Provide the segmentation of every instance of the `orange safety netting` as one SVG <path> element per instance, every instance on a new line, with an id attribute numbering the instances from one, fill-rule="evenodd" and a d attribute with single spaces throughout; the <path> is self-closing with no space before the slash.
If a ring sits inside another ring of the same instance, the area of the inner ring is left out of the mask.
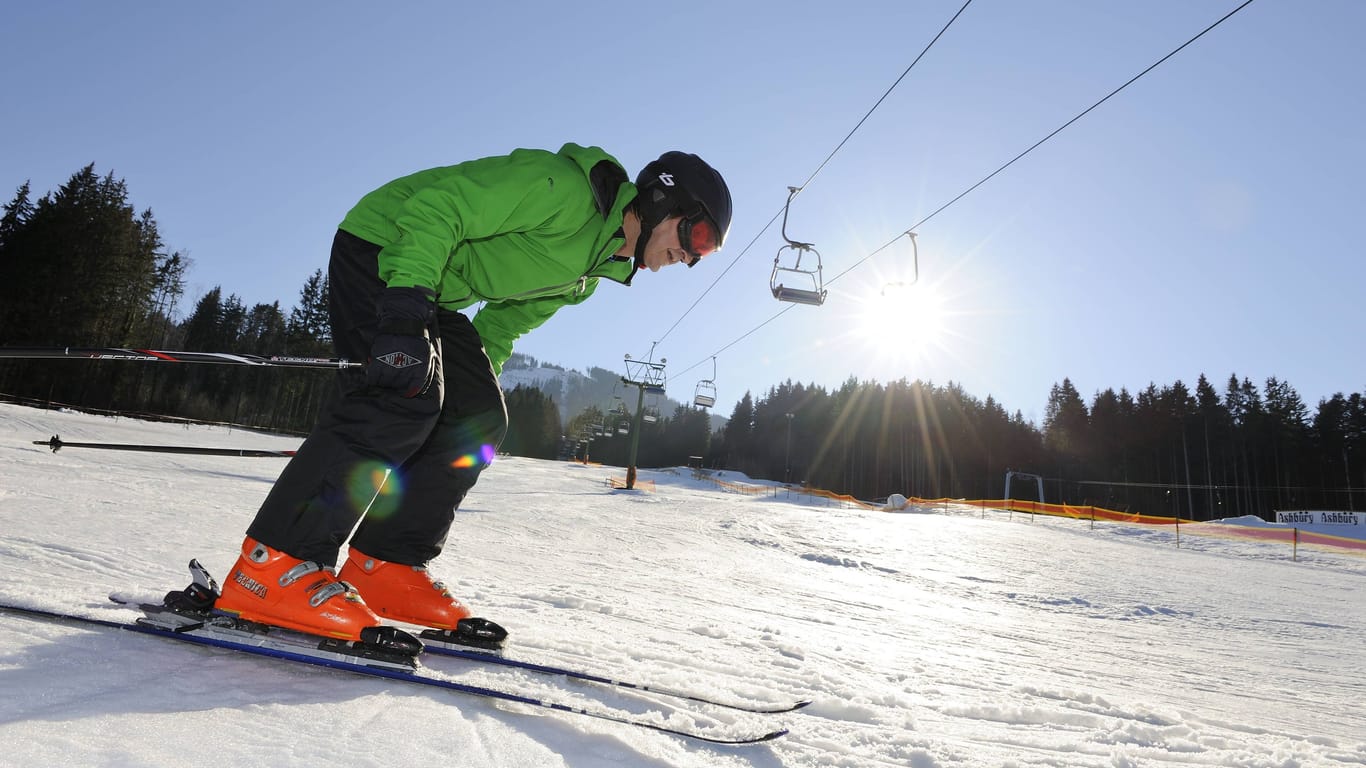
<path id="1" fill-rule="evenodd" d="M 1189 519 L 1124 512 L 1088 505 L 1053 504 L 1023 500 L 1003 499 L 985 500 L 906 498 L 905 504 L 898 508 L 861 501 L 851 496 L 813 488 L 788 485 L 763 485 L 726 481 L 704 471 L 694 471 L 694 478 L 708 481 L 726 491 L 751 495 L 786 492 L 822 498 L 867 510 L 897 511 L 909 506 L 952 505 L 975 507 L 982 510 L 1011 511 L 1091 521 L 1107 521 L 1125 524 L 1173 526 L 1178 536 L 1182 533 L 1221 538 L 1281 542 L 1297 547 L 1303 545 L 1339 552 L 1366 555 L 1366 540 L 1289 528 L 1199 522 Z"/>
<path id="2" fill-rule="evenodd" d="M 1303 545 L 1335 551 L 1366 555 L 1366 539 L 1355 538 L 1302 530 L 1296 527 L 1271 527 L 1203 522 L 1180 518 L 1121 512 L 1091 505 L 1082 506 L 1015 500 L 999 500 L 927 499 L 907 498 L 907 505 L 955 504 L 976 507 L 983 510 L 1013 511 L 1092 521 L 1099 520 L 1129 524 L 1174 526 L 1178 533 L 1220 538 L 1280 542 L 1296 547 Z"/>

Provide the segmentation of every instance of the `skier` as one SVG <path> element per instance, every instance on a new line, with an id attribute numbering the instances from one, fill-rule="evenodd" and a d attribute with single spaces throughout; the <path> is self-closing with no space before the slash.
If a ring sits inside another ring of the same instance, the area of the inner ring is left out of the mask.
<path id="1" fill-rule="evenodd" d="M 587 300 L 603 278 L 629 286 L 635 273 L 683 262 L 690 267 L 722 245 L 731 221 L 731 196 L 721 175 L 695 155 L 669 151 L 645 166 L 633 184 L 620 163 L 601 149 L 568 143 L 557 152 L 529 149 L 405 175 L 366 195 L 343 219 L 333 242 L 329 267 L 331 329 L 338 357 L 367 361 L 364 370 L 343 369 L 312 431 L 280 475 L 247 531 L 240 556 L 225 581 L 215 608 L 242 618 L 347 640 L 361 640 L 361 630 L 393 620 L 450 631 L 471 613 L 424 567 L 442 551 L 457 507 L 496 453 L 508 424 L 498 377 L 516 339 L 549 319 L 559 308 Z M 332 571 L 349 536 L 349 553 L 338 575 Z M 460 311 L 484 301 L 472 320 Z"/>

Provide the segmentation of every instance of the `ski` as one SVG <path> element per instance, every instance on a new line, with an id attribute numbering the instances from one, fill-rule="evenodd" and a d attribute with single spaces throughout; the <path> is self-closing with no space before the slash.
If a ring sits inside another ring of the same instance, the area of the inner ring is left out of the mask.
<path id="1" fill-rule="evenodd" d="M 417 635 L 423 641 L 425 653 L 514 668 L 530 672 L 639 691 L 753 714 L 779 714 L 795 711 L 811 704 L 811 700 L 801 700 L 766 706 L 727 702 L 675 689 L 615 679 L 585 671 L 504 656 L 493 652 L 468 649 L 442 643 L 426 632 Z"/>
<path id="2" fill-rule="evenodd" d="M 788 729 L 779 729 L 750 736 L 726 737 L 662 725 L 639 718 L 606 711 L 592 710 L 556 701 L 504 690 L 456 682 L 427 673 L 413 661 L 410 667 L 400 659 L 357 656 L 347 658 L 325 640 L 304 635 L 298 636 L 321 642 L 321 646 L 308 652 L 302 644 L 273 642 L 269 635 L 262 633 L 249 640 L 232 637 L 230 633 L 210 633 L 205 631 L 206 623 L 170 611 L 134 621 L 119 621 L 63 612 L 0 603 L 0 611 L 37 619 L 126 631 L 284 661 L 294 662 L 414 685 L 435 688 L 472 696 L 533 706 L 651 730 L 670 735 L 721 745 L 742 745 L 766 742 L 787 735 Z"/>
<path id="3" fill-rule="evenodd" d="M 546 664 L 502 655 L 500 648 L 487 648 L 476 640 L 474 645 L 459 642 L 454 633 L 428 629 L 420 632 L 418 636 L 423 645 L 422 653 L 517 669 L 549 676 L 558 676 L 573 680 L 643 692 L 754 714 L 780 714 L 798 710 L 811 704 L 811 700 L 800 700 L 767 706 L 728 702 L 684 691 L 612 678 L 584 670 Z M 110 595 L 110 600 L 117 604 L 140 610 L 149 616 L 164 614 L 175 616 L 186 615 L 164 605 L 116 593 Z M 498 626 L 484 620 L 476 620 L 482 625 Z M 207 618 L 207 614 L 198 618 Z"/>
<path id="4" fill-rule="evenodd" d="M 423 652 L 591 683 L 643 692 L 754 714 L 779 714 L 798 710 L 811 704 L 811 700 L 799 700 L 767 706 L 727 702 L 690 692 L 616 679 L 589 671 L 539 663 L 502 655 L 503 644 L 508 634 L 504 628 L 487 619 L 472 617 L 460 620 L 457 630 L 424 629 L 416 640 L 402 630 L 386 626 L 381 629 L 388 634 L 378 637 L 393 648 L 410 642 L 414 653 Z M 141 610 L 149 619 L 158 620 L 163 616 L 173 623 L 195 620 L 210 625 L 237 621 L 217 614 L 211 609 L 220 591 L 216 580 L 196 559 L 189 564 L 193 582 L 184 590 L 170 592 L 161 602 L 114 593 L 109 596 L 114 603 Z M 255 635 L 286 632 L 264 624 L 250 627 Z"/>

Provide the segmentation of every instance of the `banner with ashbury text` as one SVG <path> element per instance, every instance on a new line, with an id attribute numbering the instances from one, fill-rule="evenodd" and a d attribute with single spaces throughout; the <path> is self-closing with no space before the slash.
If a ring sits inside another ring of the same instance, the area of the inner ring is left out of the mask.
<path id="1" fill-rule="evenodd" d="M 1366 513 L 1357 512 L 1310 510 L 1278 510 L 1276 522 L 1289 525 L 1321 525 L 1366 527 Z"/>

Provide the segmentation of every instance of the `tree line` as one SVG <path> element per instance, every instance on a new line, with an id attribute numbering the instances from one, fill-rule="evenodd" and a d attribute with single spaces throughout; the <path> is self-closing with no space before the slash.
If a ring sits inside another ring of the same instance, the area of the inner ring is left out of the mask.
<path id="1" fill-rule="evenodd" d="M 505 452 L 543 458 L 574 456 L 625 465 L 634 439 L 638 466 L 678 466 L 700 456 L 708 466 L 875 499 L 895 493 L 922 497 L 1001 498 L 1008 469 L 1045 476 L 1045 500 L 1204 520 L 1294 508 L 1355 509 L 1366 505 L 1366 405 L 1361 394 L 1337 394 L 1310 410 L 1289 383 L 1272 377 L 1260 387 L 1233 374 L 1219 391 L 1202 374 L 1193 391 L 1180 381 L 1137 392 L 1106 389 L 1087 402 L 1067 378 L 1051 389 L 1043 425 L 1034 425 L 989 397 L 981 401 L 953 383 L 848 381 L 834 390 L 787 381 L 757 398 L 746 392 L 723 429 L 712 431 L 709 413 L 673 403 L 671 413 L 650 412 L 637 428 L 621 397 L 606 408 L 577 399 L 567 424 L 551 395 L 521 386 L 506 396 L 511 424 Z M 250 304 L 216 286 L 184 310 L 185 275 L 192 262 L 185 253 L 166 251 L 151 210 L 135 211 L 122 180 L 96 174 L 92 163 L 58 189 L 35 200 L 28 183 L 21 186 L 0 217 L 0 346 L 115 346 L 316 357 L 330 356 L 327 276 L 319 269 L 305 281 L 294 307 L 284 310 L 279 302 Z M 0 394 L 87 407 L 246 424 L 280 431 L 307 432 L 333 376 L 322 370 L 147 363 L 12 359 L 0 361 Z"/>
<path id="2" fill-rule="evenodd" d="M 1005 411 L 990 395 L 982 402 L 952 383 L 944 386 L 902 380 L 885 385 L 851 379 L 834 391 L 787 382 L 757 400 L 747 393 L 711 446 L 707 459 L 714 465 L 876 500 L 895 493 L 926 498 L 1002 499 L 1009 469 L 1045 477 L 1045 501 L 1199 520 L 1256 515 L 1272 520 L 1275 509 L 1366 509 L 1366 396 L 1336 394 L 1320 402 L 1312 414 L 1291 385 L 1272 376 L 1260 390 L 1252 381 L 1231 374 L 1221 393 L 1201 374 L 1193 392 L 1180 381 L 1160 387 L 1153 383 L 1136 395 L 1107 388 L 1087 403 L 1068 379 L 1052 387 L 1041 428 Z M 1035 483 L 1013 486 L 1013 498 L 1034 499 Z"/>
<path id="3" fill-rule="evenodd" d="M 22 184 L 0 218 L 0 346 L 61 346 L 162 348 L 269 355 L 324 356 L 330 354 L 327 318 L 328 280 L 318 269 L 301 289 L 299 304 L 286 314 L 278 302 L 248 306 L 240 298 L 215 287 L 199 299 L 185 318 L 178 321 L 190 260 L 185 253 L 166 251 L 150 208 L 137 213 L 129 201 L 125 182 L 110 174 L 100 177 L 91 164 L 78 171 L 57 190 L 34 201 L 29 183 Z M 0 364 L 0 393 L 92 408 L 160 414 L 210 421 L 228 421 L 296 432 L 307 431 L 330 380 L 316 371 L 96 361 L 13 360 Z"/>

